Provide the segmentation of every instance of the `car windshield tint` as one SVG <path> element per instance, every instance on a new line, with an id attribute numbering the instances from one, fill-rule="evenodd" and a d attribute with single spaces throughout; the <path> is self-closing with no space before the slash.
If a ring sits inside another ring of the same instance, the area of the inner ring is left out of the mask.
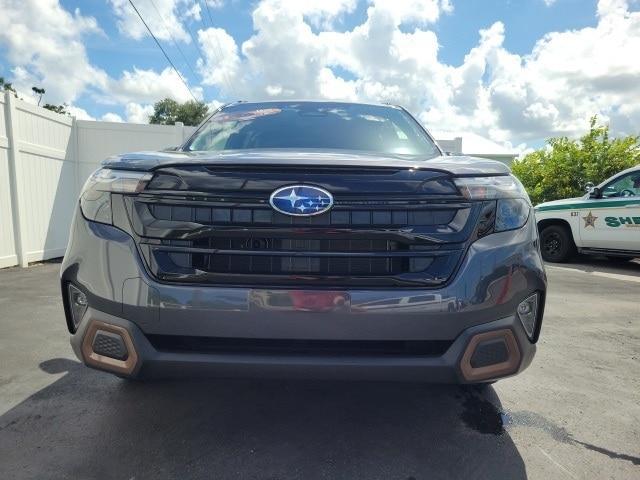
<path id="1" fill-rule="evenodd" d="M 185 146 L 186 151 L 216 151 L 246 149 L 319 149 L 367 151 L 391 154 L 419 155 L 429 157 L 439 155 L 438 149 L 417 123 L 401 109 L 394 107 L 357 104 L 305 102 L 271 102 L 267 103 L 238 104 L 227 107 L 213 116 Z"/>

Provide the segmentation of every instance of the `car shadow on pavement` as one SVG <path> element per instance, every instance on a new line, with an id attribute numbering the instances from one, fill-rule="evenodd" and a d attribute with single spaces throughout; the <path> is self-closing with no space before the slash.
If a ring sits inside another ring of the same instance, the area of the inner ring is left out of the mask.
<path id="1" fill-rule="evenodd" d="M 506 478 L 513 480 L 527 478 L 524 463 L 515 445 L 500 423 L 500 403 L 492 387 L 480 391 L 453 386 L 396 383 L 214 379 L 181 381 L 130 382 L 89 369 L 70 359 L 51 359 L 39 366 L 50 374 L 65 374 L 0 417 L 0 478 L 26 478 L 141 479 L 145 478 L 340 479 L 399 479 Z"/>

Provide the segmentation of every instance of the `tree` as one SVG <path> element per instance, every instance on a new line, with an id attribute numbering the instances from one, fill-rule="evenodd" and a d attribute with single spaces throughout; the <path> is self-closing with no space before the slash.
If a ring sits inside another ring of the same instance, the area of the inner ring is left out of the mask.
<path id="1" fill-rule="evenodd" d="M 42 99 L 42 97 L 45 93 L 45 89 L 34 86 L 33 85 L 32 90 L 35 94 L 39 96 L 38 101 L 38 106 L 39 106 Z"/>
<path id="2" fill-rule="evenodd" d="M 17 99 L 17 93 L 15 89 L 14 87 L 13 89 L 12 83 L 8 82 L 5 81 L 4 77 L 0 77 L 0 89 L 7 91 L 13 92 L 14 95 Z"/>
<path id="3" fill-rule="evenodd" d="M 608 126 L 597 124 L 597 116 L 590 119 L 590 131 L 578 140 L 561 137 L 552 138 L 547 141 L 547 147 L 533 152 L 513 163 L 512 170 L 526 188 L 534 204 L 564 198 L 577 197 L 584 194 L 587 183 L 598 184 L 614 174 L 640 163 L 640 137 L 631 135 L 621 138 L 610 139 Z"/>
<path id="4" fill-rule="evenodd" d="M 174 125 L 177 121 L 189 126 L 194 126 L 199 124 L 204 120 L 208 113 L 208 107 L 204 102 L 190 101 L 181 104 L 171 98 L 166 98 L 154 104 L 154 112 L 149 118 L 149 123 L 154 124 Z"/>
<path id="5" fill-rule="evenodd" d="M 46 103 L 43 107 L 44 108 L 52 111 L 56 113 L 70 115 L 70 113 L 65 109 L 69 106 L 66 104 L 58 105 L 50 104 Z"/>

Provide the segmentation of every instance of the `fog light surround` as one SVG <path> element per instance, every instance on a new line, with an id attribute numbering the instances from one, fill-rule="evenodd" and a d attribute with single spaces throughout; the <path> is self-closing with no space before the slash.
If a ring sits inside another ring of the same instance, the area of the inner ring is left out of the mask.
<path id="1" fill-rule="evenodd" d="M 70 283 L 68 286 L 69 306 L 74 328 L 76 330 L 88 307 L 88 301 L 84 292 L 74 285 Z"/>
<path id="2" fill-rule="evenodd" d="M 521 353 L 513 331 L 509 328 L 499 330 L 486 332 L 477 334 L 472 337 L 467 346 L 460 363 L 460 369 L 465 381 L 470 382 L 476 382 L 485 381 L 511 375 L 517 372 L 520 365 L 521 357 Z M 480 360 L 479 356 L 483 356 L 479 349 L 489 346 L 496 341 L 502 342 L 506 354 Z"/>
<path id="3" fill-rule="evenodd" d="M 535 293 L 528 297 L 519 304 L 516 309 L 517 315 L 522 324 L 525 331 L 531 341 L 534 337 L 538 315 L 539 293 Z"/>
<path id="4" fill-rule="evenodd" d="M 93 367 L 123 375 L 131 375 L 136 368 L 138 361 L 138 355 L 134 346 L 132 337 L 127 329 L 120 326 L 91 319 L 84 335 L 81 347 L 83 357 L 86 363 Z M 119 336 L 124 345 L 121 349 L 125 350 L 119 355 L 113 355 L 114 351 L 110 349 L 109 356 L 104 355 L 99 352 L 106 353 L 101 348 L 98 353 L 93 348 L 99 344 L 95 338 L 106 334 L 112 334 L 115 336 Z"/>

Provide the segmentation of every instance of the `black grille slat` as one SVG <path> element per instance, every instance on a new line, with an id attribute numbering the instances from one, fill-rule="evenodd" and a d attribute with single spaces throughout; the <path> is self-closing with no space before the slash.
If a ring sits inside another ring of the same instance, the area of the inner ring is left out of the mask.
<path id="1" fill-rule="evenodd" d="M 224 250 L 167 246 L 163 247 L 152 246 L 153 251 L 168 258 L 178 267 L 195 269 L 222 274 L 267 275 L 300 274 L 366 276 L 382 276 L 425 271 L 432 263 L 435 255 L 447 256 L 452 252 L 448 250 L 421 252 L 399 251 L 377 252 L 355 252 L 275 250 L 270 251 L 242 250 Z M 299 241 L 294 239 L 292 246 Z"/>
<path id="2" fill-rule="evenodd" d="M 452 220 L 456 213 L 456 209 L 439 207 L 431 205 L 418 211 L 376 209 L 372 210 L 352 209 L 335 209 L 328 213 L 308 217 L 290 216 L 274 211 L 269 207 L 257 208 L 186 207 L 179 205 L 150 204 L 151 212 L 156 219 L 178 221 L 195 221 L 204 225 L 258 225 L 292 225 L 361 227 L 366 226 L 389 227 L 446 225 Z"/>

